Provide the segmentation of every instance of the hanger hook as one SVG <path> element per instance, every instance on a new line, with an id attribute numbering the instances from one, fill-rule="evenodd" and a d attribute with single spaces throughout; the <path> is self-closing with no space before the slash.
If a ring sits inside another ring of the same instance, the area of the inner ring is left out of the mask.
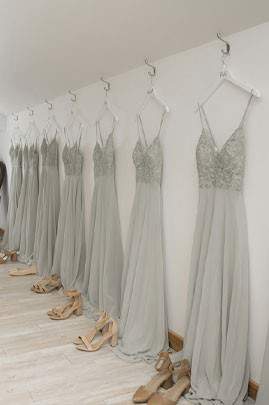
<path id="1" fill-rule="evenodd" d="M 45 103 L 48 105 L 48 109 L 51 110 L 53 109 L 53 104 L 46 99 L 45 98 Z"/>
<path id="2" fill-rule="evenodd" d="M 146 65 L 148 66 L 152 69 L 152 73 L 151 71 L 148 71 L 149 76 L 152 78 L 156 76 L 156 67 L 150 63 L 149 62 L 148 58 L 146 56 L 145 60 L 144 60 Z"/>
<path id="3" fill-rule="evenodd" d="M 219 31 L 217 34 L 217 38 L 221 41 L 226 45 L 226 49 L 224 50 L 223 48 L 221 51 L 223 56 L 227 56 L 230 55 L 230 51 L 231 47 L 229 43 L 225 40 L 222 37 L 221 33 Z"/>
<path id="4" fill-rule="evenodd" d="M 34 110 L 28 106 L 27 105 L 27 109 L 29 112 L 29 116 L 33 116 L 34 114 Z"/>
<path id="5" fill-rule="evenodd" d="M 111 83 L 103 78 L 102 76 L 100 79 L 104 84 L 105 82 L 106 87 L 105 85 L 104 89 L 106 93 L 106 96 L 109 90 L 110 92 L 111 87 Z"/>
<path id="6" fill-rule="evenodd" d="M 73 92 L 70 90 L 68 90 L 68 94 L 69 93 L 71 97 L 71 101 L 74 102 L 78 101 L 77 100 L 77 95 Z"/>
<path id="7" fill-rule="evenodd" d="M 16 123 L 19 119 L 19 118 L 18 114 L 12 113 L 12 115 L 15 122 L 16 120 Z"/>

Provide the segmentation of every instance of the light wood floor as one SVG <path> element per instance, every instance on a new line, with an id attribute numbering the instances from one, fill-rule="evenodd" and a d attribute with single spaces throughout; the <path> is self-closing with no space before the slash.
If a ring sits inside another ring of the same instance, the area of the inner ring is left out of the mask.
<path id="1" fill-rule="evenodd" d="M 153 367 L 143 363 L 128 363 L 116 357 L 108 346 L 95 353 L 86 353 L 77 351 L 71 341 L 78 335 L 86 332 L 91 324 L 85 316 L 73 317 L 64 321 L 53 321 L 49 319 L 46 313 L 49 308 L 66 301 L 61 292 L 57 292 L 46 295 L 38 295 L 29 290 L 36 278 L 32 276 L 11 278 L 7 273 L 7 269 L 15 266 L 7 265 L 0 265 L 0 404 L 17 405 L 35 404 L 42 405 L 82 405 L 87 404 L 104 405 L 131 404 L 132 393 L 141 384 L 145 383 L 153 372 Z"/>
<path id="2" fill-rule="evenodd" d="M 85 316 L 73 317 L 65 321 L 53 321 L 49 319 L 46 313 L 49 308 L 66 301 L 61 292 L 56 292 L 46 295 L 39 295 L 31 292 L 30 288 L 37 277 L 8 277 L 7 270 L 14 265 L 0 265 L 0 405 L 86 405 L 90 404 L 99 405 L 107 405 L 132 404 L 131 398 L 134 391 L 138 386 L 145 383 L 154 372 L 153 367 L 143 363 L 128 363 L 117 358 L 108 346 L 95 353 L 85 353 L 77 351 L 71 341 L 78 335 L 87 331 L 91 323 Z"/>

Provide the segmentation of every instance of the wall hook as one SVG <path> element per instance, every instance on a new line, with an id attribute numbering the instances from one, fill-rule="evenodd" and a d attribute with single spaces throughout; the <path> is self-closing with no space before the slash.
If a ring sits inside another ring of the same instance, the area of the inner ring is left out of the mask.
<path id="1" fill-rule="evenodd" d="M 217 34 L 217 38 L 221 41 L 226 45 L 226 49 L 224 50 L 225 49 L 221 49 L 221 51 L 223 55 L 224 56 L 228 56 L 230 53 L 231 46 L 230 45 L 227 41 L 223 39 L 221 34 L 219 31 Z"/>
<path id="2" fill-rule="evenodd" d="M 52 110 L 53 106 L 53 104 L 46 99 L 45 98 L 45 102 L 48 106 L 48 109 L 51 110 Z"/>
<path id="3" fill-rule="evenodd" d="M 111 87 L 111 83 L 103 78 L 102 76 L 100 79 L 104 84 L 105 82 L 106 87 L 105 85 L 104 89 L 106 93 L 106 96 L 109 90 L 110 92 Z"/>
<path id="4" fill-rule="evenodd" d="M 34 110 L 28 106 L 27 105 L 27 109 L 29 112 L 29 116 L 33 116 L 34 114 Z"/>
<path id="5" fill-rule="evenodd" d="M 70 90 L 68 90 L 68 94 L 69 93 L 71 97 L 71 101 L 74 102 L 78 101 L 77 100 L 77 95 L 73 92 Z"/>
<path id="6" fill-rule="evenodd" d="M 156 76 L 156 67 L 150 63 L 149 62 L 148 58 L 146 56 L 145 61 L 144 59 L 146 65 L 149 66 L 152 70 L 153 71 L 148 71 L 148 73 L 151 78 Z"/>

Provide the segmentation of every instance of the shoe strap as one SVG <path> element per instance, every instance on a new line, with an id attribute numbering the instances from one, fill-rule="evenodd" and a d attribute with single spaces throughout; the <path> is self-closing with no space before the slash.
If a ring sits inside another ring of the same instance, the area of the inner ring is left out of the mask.
<path id="1" fill-rule="evenodd" d="M 172 366 L 172 363 L 170 359 L 169 354 L 168 352 L 160 352 L 159 355 L 159 357 L 155 365 L 155 369 L 159 372 L 166 370 L 171 366 Z"/>

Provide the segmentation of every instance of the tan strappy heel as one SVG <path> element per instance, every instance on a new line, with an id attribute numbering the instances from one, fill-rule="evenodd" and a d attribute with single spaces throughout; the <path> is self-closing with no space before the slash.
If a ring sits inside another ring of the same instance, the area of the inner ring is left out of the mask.
<path id="1" fill-rule="evenodd" d="M 9 257 L 12 262 L 16 262 L 17 260 L 17 251 L 15 250 L 11 250 L 5 249 L 4 254 L 5 252 L 5 255 Z"/>
<path id="2" fill-rule="evenodd" d="M 164 393 L 156 392 L 152 395 L 147 404 L 156 405 L 175 405 L 183 394 L 189 391 L 191 385 L 190 380 L 191 369 L 190 364 L 188 360 L 185 359 L 181 361 L 180 366 L 174 369 L 173 374 L 174 379 L 178 381 L 170 388 Z"/>
<path id="3" fill-rule="evenodd" d="M 153 405 L 176 405 L 179 400 L 181 396 L 188 392 L 190 388 L 191 384 L 190 383 L 190 378 L 186 376 L 183 376 L 172 388 L 168 389 L 165 393 L 160 393 L 160 392 L 153 394 L 151 398 L 149 399 L 148 404 Z"/>
<path id="4" fill-rule="evenodd" d="M 5 264 L 8 260 L 8 256 L 4 253 L 0 253 L 0 264 Z"/>
<path id="5" fill-rule="evenodd" d="M 73 313 L 77 316 L 83 315 L 82 314 L 82 308 L 81 293 L 75 290 L 69 290 L 64 292 L 65 295 L 71 298 L 71 301 L 65 305 L 53 309 L 48 312 L 50 319 L 55 320 L 63 320 L 68 319 Z"/>
<path id="6" fill-rule="evenodd" d="M 8 273 L 11 276 L 19 276 L 36 275 L 37 273 L 37 269 L 35 265 L 33 265 L 27 268 L 17 268 L 9 270 Z"/>
<path id="7" fill-rule="evenodd" d="M 143 403 L 147 402 L 157 390 L 161 387 L 167 389 L 173 386 L 173 381 L 173 375 L 172 377 L 173 368 L 168 352 L 161 352 L 157 361 L 155 368 L 158 372 L 158 374 L 154 375 L 152 379 L 144 386 L 140 386 L 137 390 L 133 396 L 133 403 Z"/>
<path id="8" fill-rule="evenodd" d="M 102 312 L 99 318 L 96 322 L 95 324 L 89 331 L 86 335 L 82 335 L 77 337 L 73 342 L 73 344 L 78 345 L 84 344 L 85 341 L 87 344 L 86 348 L 92 341 L 97 334 L 99 332 L 102 330 L 108 321 L 109 320 L 109 316 L 106 312 Z"/>
<path id="9" fill-rule="evenodd" d="M 42 294 L 46 294 L 51 292 L 56 289 L 60 289 L 62 286 L 60 278 L 58 275 L 52 275 L 51 277 L 41 280 L 32 286 L 31 290 L 36 293 Z"/>
<path id="10" fill-rule="evenodd" d="M 81 345 L 76 347 L 78 350 L 90 352 L 98 351 L 105 343 L 110 341 L 110 345 L 113 347 L 117 345 L 118 337 L 118 326 L 116 321 L 114 320 L 109 320 L 106 324 L 102 331 L 102 336 L 95 342 L 91 342 L 90 344 L 82 338 L 84 345 Z"/>

